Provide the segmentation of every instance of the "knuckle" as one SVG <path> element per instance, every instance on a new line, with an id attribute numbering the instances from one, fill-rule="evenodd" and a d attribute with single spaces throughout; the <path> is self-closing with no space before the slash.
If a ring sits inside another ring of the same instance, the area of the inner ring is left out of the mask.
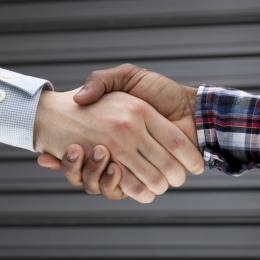
<path id="1" fill-rule="evenodd" d="M 89 168 L 89 164 L 88 167 L 85 168 L 83 172 L 83 189 L 89 194 L 98 194 L 101 192 L 100 189 L 98 175 L 99 175 L 97 171 L 96 172 L 93 168 Z"/>
<path id="2" fill-rule="evenodd" d="M 185 183 L 186 177 L 186 173 L 184 167 L 177 161 L 173 162 L 175 163 L 166 163 L 164 168 L 164 172 L 163 173 L 167 180 L 170 185 L 174 187 L 178 187 Z"/>
<path id="3" fill-rule="evenodd" d="M 85 193 L 91 194 L 89 195 L 95 194 L 93 188 L 92 190 L 92 186 L 91 188 L 90 186 L 83 183 L 83 189 L 87 192 Z"/>
<path id="4" fill-rule="evenodd" d="M 130 63 L 125 63 L 117 67 L 120 67 L 124 69 L 139 68 L 135 65 Z"/>
<path id="5" fill-rule="evenodd" d="M 151 181 L 150 185 L 150 189 L 154 191 L 153 192 L 157 195 L 163 194 L 168 188 L 167 182 L 165 178 L 161 175 L 154 177 Z"/>
<path id="6" fill-rule="evenodd" d="M 94 70 L 96 71 L 92 71 L 89 75 L 87 79 L 88 80 L 92 80 L 96 78 L 101 76 L 102 75 L 102 71 L 100 70 Z"/>
<path id="7" fill-rule="evenodd" d="M 67 178 L 69 183 L 73 186 L 81 186 L 82 184 L 83 183 L 78 180 L 71 178 Z"/>
<path id="8" fill-rule="evenodd" d="M 183 137 L 179 135 L 177 135 L 170 141 L 170 145 L 169 143 L 171 149 L 174 151 L 181 151 L 183 149 L 185 142 Z"/>
<path id="9" fill-rule="evenodd" d="M 125 187 L 127 183 L 123 183 L 121 182 L 122 187 L 121 190 L 123 194 L 127 194 L 127 195 L 140 203 L 144 204 L 146 203 L 150 203 L 154 200 L 155 196 L 155 194 L 149 191 L 143 183 L 141 183 L 135 184 L 130 186 L 128 182 L 128 186 L 127 190 L 124 190 L 124 185 Z"/>
<path id="10" fill-rule="evenodd" d="M 110 192 L 103 192 L 102 190 L 103 195 L 109 200 L 117 200 L 121 199 L 122 196 L 120 196 L 116 194 L 115 195 L 112 191 Z"/>
<path id="11" fill-rule="evenodd" d="M 135 114 L 140 115 L 144 115 L 147 110 L 147 104 L 144 102 L 135 100 L 134 103 L 133 101 L 129 108 L 132 113 Z"/>
<path id="12" fill-rule="evenodd" d="M 100 185 L 100 189 L 102 192 L 103 193 L 107 195 L 108 196 L 110 196 L 111 190 L 110 186 L 106 183 L 105 182 L 101 184 Z"/>
<path id="13" fill-rule="evenodd" d="M 96 186 L 86 182 L 83 182 L 83 189 L 89 194 L 93 194 L 91 195 L 95 194 L 99 194 L 100 192 L 100 191 L 99 187 L 94 187 Z"/>
<path id="14" fill-rule="evenodd" d="M 81 186 L 82 184 L 81 178 L 81 174 L 79 171 L 78 173 L 71 170 L 66 169 L 65 171 L 63 167 L 62 170 L 64 173 L 69 183 L 73 186 Z"/>
<path id="15" fill-rule="evenodd" d="M 162 168 L 163 169 L 163 173 L 166 178 L 167 178 L 173 175 L 176 169 L 176 166 L 180 163 L 175 161 L 171 162 L 173 161 L 167 161 L 169 162 L 165 162 Z"/>
<path id="16" fill-rule="evenodd" d="M 131 75 L 132 77 L 132 72 L 139 70 L 140 70 L 140 68 L 133 64 L 129 63 L 125 63 L 117 67 L 126 72 L 130 72 L 129 73 L 128 77 L 129 76 Z"/>
<path id="17" fill-rule="evenodd" d="M 123 82 L 126 86 L 134 76 L 141 70 L 142 70 L 142 69 L 132 64 L 127 63 L 122 65 L 121 69 L 125 72 L 123 78 Z"/>
<path id="18" fill-rule="evenodd" d="M 115 130 L 120 132 L 122 133 L 129 132 L 133 132 L 135 128 L 134 120 L 132 120 L 130 116 L 123 116 L 125 117 L 115 118 L 113 119 L 112 123 L 114 127 Z"/>
<path id="19" fill-rule="evenodd" d="M 117 197 L 114 196 L 110 194 L 105 194 L 103 195 L 107 198 L 105 199 L 112 200 L 117 200 Z"/>
<path id="20" fill-rule="evenodd" d="M 112 155 L 117 156 L 115 157 L 120 156 L 122 155 L 123 157 L 125 153 L 125 145 L 117 140 L 112 138 L 108 139 L 110 140 L 107 140 L 106 146 L 109 147 L 111 154 Z"/>
<path id="21" fill-rule="evenodd" d="M 111 74 L 110 69 L 106 69 L 108 70 L 96 70 L 90 73 L 86 80 L 86 83 L 94 82 L 98 82 L 102 87 L 103 84 L 104 89 L 106 92 L 110 92 L 112 90 L 114 82 L 113 79 L 113 77 L 109 75 Z"/>
<path id="22" fill-rule="evenodd" d="M 131 120 L 127 118 L 124 119 L 119 121 L 117 125 L 119 129 L 119 130 L 124 131 L 132 131 L 133 127 L 133 122 L 131 122 Z"/>
<path id="23" fill-rule="evenodd" d="M 110 151 L 116 149 L 114 148 L 118 148 L 120 145 L 119 141 L 115 138 L 111 137 L 107 140 L 106 147 L 110 147 L 109 148 Z"/>
<path id="24" fill-rule="evenodd" d="M 141 198 L 145 195 L 146 191 L 146 188 L 144 184 L 136 184 L 138 185 L 134 185 L 132 188 L 132 193 L 135 197 L 139 197 Z"/>

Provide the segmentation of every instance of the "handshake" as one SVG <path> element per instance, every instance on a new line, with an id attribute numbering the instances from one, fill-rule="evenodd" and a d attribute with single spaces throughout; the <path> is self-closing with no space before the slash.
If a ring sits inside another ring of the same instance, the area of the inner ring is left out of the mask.
<path id="1" fill-rule="evenodd" d="M 182 185 L 186 181 L 185 168 L 194 174 L 201 174 L 204 170 L 204 161 L 198 148 L 195 115 L 195 108 L 197 89 L 181 85 L 166 77 L 129 64 L 125 64 L 118 67 L 106 70 L 93 72 L 88 78 L 83 88 L 62 93 L 43 91 L 41 95 L 37 111 L 34 128 L 34 146 L 36 150 L 42 153 L 37 160 L 41 166 L 57 169 L 61 168 L 70 183 L 76 186 L 82 186 L 90 194 L 98 194 L 102 193 L 109 199 L 120 199 L 128 196 L 142 203 L 148 203 L 154 200 L 155 195 L 163 194 L 168 188 L 169 184 L 175 187 Z"/>

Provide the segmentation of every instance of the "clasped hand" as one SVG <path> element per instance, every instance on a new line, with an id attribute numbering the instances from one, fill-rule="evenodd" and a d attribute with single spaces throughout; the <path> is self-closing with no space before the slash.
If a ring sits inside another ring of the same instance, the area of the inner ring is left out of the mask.
<path id="1" fill-rule="evenodd" d="M 78 89 L 62 93 L 43 91 L 40 99 L 35 122 L 34 139 L 35 149 L 43 153 L 38 160 L 40 165 L 52 168 L 61 168 L 72 185 L 82 185 L 89 194 L 96 194 L 103 193 L 108 199 L 117 199 L 129 196 L 142 203 L 147 203 L 153 201 L 155 195 L 163 194 L 168 188 L 168 184 L 177 187 L 185 183 L 185 168 L 195 174 L 203 173 L 203 160 L 198 150 L 194 112 L 196 89 L 179 85 L 175 82 L 159 74 L 148 71 L 129 64 L 125 64 L 112 69 L 94 72 L 90 75 L 81 91 L 76 95 Z"/>

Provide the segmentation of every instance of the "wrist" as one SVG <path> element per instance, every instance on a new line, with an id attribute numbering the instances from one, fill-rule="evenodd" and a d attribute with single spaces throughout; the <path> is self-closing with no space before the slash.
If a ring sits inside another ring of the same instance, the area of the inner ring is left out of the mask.
<path id="1" fill-rule="evenodd" d="M 187 106 L 185 115 L 182 120 L 182 130 L 188 137 L 193 143 L 199 149 L 199 145 L 197 135 L 196 116 L 195 117 L 196 111 L 196 101 L 198 90 L 197 88 L 186 86 L 182 86 L 185 90 L 185 98 L 186 106 Z"/>
<path id="2" fill-rule="evenodd" d="M 44 142 L 46 134 L 47 116 L 47 111 L 51 111 L 49 112 L 52 113 L 49 101 L 51 100 L 51 95 L 49 91 L 43 90 L 40 96 L 38 105 L 35 117 L 33 138 L 34 146 L 35 150 L 39 152 L 44 152 Z"/>
<path id="3" fill-rule="evenodd" d="M 196 105 L 196 99 L 198 91 L 198 88 L 191 87 L 187 86 L 182 86 L 186 89 L 187 101 L 189 106 L 190 112 L 190 114 L 193 118 L 194 122 L 196 122 L 195 117 L 195 113 L 196 113 L 195 109 Z"/>
<path id="4" fill-rule="evenodd" d="M 62 93 L 53 92 L 45 90 L 41 93 L 38 105 L 34 125 L 34 146 L 36 151 L 41 152 L 47 152 L 57 157 L 57 158 L 61 158 L 63 153 L 66 149 L 65 142 L 63 142 L 69 138 L 66 138 L 64 129 L 66 126 L 66 131 L 70 125 L 67 121 L 66 117 L 69 113 L 65 110 L 69 107 L 68 101 L 69 99 Z"/>

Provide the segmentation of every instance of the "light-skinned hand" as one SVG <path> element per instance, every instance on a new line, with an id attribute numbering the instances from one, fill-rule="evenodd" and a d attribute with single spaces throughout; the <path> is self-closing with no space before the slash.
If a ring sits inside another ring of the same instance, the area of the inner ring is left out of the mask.
<path id="1" fill-rule="evenodd" d="M 36 137 L 35 146 L 37 151 L 49 153 L 60 159 L 67 146 L 72 143 L 79 144 L 92 150 L 96 145 L 101 144 L 109 148 L 111 155 L 111 161 L 115 162 L 121 169 L 122 175 L 119 185 L 123 193 L 143 203 L 150 202 L 154 199 L 155 195 L 164 193 L 168 187 L 168 183 L 174 186 L 180 186 L 185 180 L 185 172 L 183 166 L 184 164 L 190 172 L 198 173 L 202 172 L 203 161 L 200 154 L 197 149 L 190 141 L 180 130 L 180 129 L 161 116 L 156 110 L 143 101 L 126 94 L 117 92 L 105 95 L 97 102 L 88 106 L 80 107 L 73 102 L 72 97 L 76 91 L 62 93 L 43 91 L 39 104 L 35 124 Z M 83 186 L 87 191 L 89 184 L 84 181 L 84 174 L 83 176 Z M 189 158 L 186 156 L 189 152 L 193 155 Z M 90 155 L 85 150 L 87 159 Z"/>

